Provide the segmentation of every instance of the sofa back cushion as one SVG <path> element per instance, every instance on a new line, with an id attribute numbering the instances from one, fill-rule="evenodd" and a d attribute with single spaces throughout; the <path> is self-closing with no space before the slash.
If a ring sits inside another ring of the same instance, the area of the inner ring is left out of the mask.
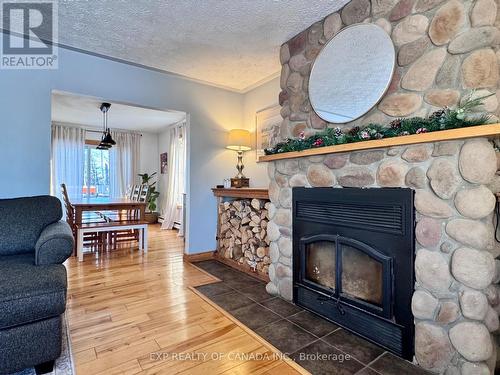
<path id="1" fill-rule="evenodd" d="M 48 225 L 57 222 L 62 218 L 62 210 L 60 200 L 51 196 L 36 196 L 30 197 L 10 199 L 0 199 L 0 255 L 9 255 L 25 253 L 34 251 L 36 242 L 42 231 Z"/>

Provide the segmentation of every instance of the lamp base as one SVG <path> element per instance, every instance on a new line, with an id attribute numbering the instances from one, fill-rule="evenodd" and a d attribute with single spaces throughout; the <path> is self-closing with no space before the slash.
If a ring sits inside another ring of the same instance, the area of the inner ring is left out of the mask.
<path id="1" fill-rule="evenodd" d="M 231 178 L 231 187 L 234 188 L 238 188 L 249 187 L 249 178 Z"/>

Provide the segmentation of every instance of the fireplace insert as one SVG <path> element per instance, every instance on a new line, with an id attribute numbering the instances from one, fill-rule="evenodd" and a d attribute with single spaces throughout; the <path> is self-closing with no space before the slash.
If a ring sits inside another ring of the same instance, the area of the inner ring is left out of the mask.
<path id="1" fill-rule="evenodd" d="M 340 189 L 326 188 L 293 188 L 293 264 L 294 302 L 303 307 L 410 361 L 413 356 L 414 322 L 411 310 L 411 300 L 414 288 L 414 257 L 415 249 L 414 228 L 415 218 L 413 190 L 398 188 L 377 188 L 369 189 L 347 188 Z"/>

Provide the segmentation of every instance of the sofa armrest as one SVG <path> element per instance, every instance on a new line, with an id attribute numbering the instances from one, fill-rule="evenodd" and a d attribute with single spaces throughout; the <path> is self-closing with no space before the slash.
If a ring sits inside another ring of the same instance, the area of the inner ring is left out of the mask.
<path id="1" fill-rule="evenodd" d="M 74 239 L 72 231 L 68 223 L 61 221 L 49 225 L 43 230 L 36 243 L 35 248 L 35 265 L 57 264 L 61 264 L 72 254 L 74 246 Z"/>

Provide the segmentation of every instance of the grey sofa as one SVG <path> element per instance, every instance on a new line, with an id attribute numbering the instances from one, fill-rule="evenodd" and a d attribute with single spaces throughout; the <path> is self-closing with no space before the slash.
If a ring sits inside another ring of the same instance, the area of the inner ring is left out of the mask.
<path id="1" fill-rule="evenodd" d="M 66 307 L 67 276 L 65 267 L 61 264 L 72 254 L 74 242 L 72 232 L 68 224 L 62 221 L 61 203 L 57 198 L 49 196 L 27 197 L 29 198 L 0 199 L 0 374 L 8 374 L 34 366 L 38 373 L 50 372 L 55 360 L 61 353 L 61 333 L 62 315 Z"/>

